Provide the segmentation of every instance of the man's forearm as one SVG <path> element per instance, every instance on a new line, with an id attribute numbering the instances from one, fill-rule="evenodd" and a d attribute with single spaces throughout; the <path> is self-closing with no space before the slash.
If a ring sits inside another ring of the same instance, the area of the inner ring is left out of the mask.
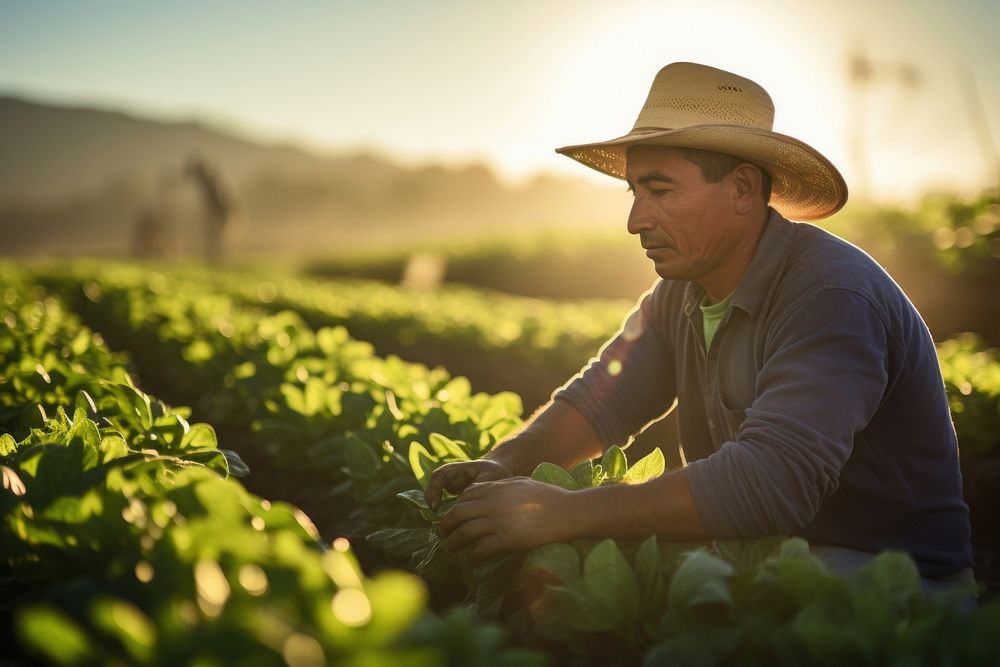
<path id="1" fill-rule="evenodd" d="M 514 475 L 530 475 L 536 466 L 543 462 L 550 462 L 568 468 L 585 459 L 600 456 L 603 450 L 603 444 L 593 427 L 582 414 L 566 401 L 558 400 L 550 402 L 538 410 L 528 421 L 523 429 L 487 454 L 487 458 L 502 464 Z"/>
<path id="2" fill-rule="evenodd" d="M 569 494 L 575 507 L 573 538 L 597 538 L 614 537 L 628 539 L 641 539 L 653 534 L 662 539 L 678 541 L 710 539 L 700 518 L 684 470 L 677 470 L 645 483 L 637 485 L 615 485 L 583 490 Z"/>
<path id="3" fill-rule="evenodd" d="M 512 477 L 468 486 L 456 503 L 441 519 L 440 528 L 452 551 L 471 546 L 472 560 L 480 560 L 553 542 L 563 542 L 581 538 L 601 539 L 610 537 L 639 540 L 655 535 L 661 539 L 673 541 L 698 541 L 708 539 L 693 500 L 684 471 L 677 471 L 640 485 L 607 486 L 577 491 L 571 491 L 523 477 Z"/>

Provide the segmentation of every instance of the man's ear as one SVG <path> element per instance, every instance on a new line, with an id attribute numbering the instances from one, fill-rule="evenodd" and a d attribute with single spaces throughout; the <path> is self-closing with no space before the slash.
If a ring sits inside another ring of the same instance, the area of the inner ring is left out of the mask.
<path id="1" fill-rule="evenodd" d="M 735 212 L 742 215 L 751 212 L 756 206 L 761 195 L 762 181 L 762 175 L 760 169 L 751 163 L 742 163 L 730 172 L 733 188 Z"/>

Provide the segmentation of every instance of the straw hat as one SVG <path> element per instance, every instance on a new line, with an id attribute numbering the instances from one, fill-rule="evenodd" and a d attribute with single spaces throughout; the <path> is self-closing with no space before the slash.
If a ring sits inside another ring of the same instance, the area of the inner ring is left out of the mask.
<path id="1" fill-rule="evenodd" d="M 742 158 L 766 170 L 772 177 L 771 205 L 789 219 L 812 220 L 829 216 L 841 208 L 847 200 L 847 186 L 842 176 L 827 158 L 800 140 L 773 131 L 774 106 L 768 93 L 753 81 L 725 71 L 699 64 L 681 62 L 668 65 L 657 73 L 646 101 L 632 130 L 626 135 L 602 142 L 563 147 L 556 150 L 600 172 L 625 179 L 626 151 L 633 145 L 646 144 L 681 147 L 719 152 Z"/>

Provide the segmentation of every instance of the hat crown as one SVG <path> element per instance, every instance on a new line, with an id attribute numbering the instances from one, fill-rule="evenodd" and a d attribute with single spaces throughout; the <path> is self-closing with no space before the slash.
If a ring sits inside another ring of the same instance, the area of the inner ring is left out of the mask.
<path id="1" fill-rule="evenodd" d="M 774 107 L 771 98 L 761 86 L 750 80 L 723 70 L 698 64 L 680 62 L 665 66 L 656 75 L 645 103 L 633 127 L 633 132 L 656 131 L 682 128 L 695 125 L 741 125 L 771 131 L 773 127 Z"/>

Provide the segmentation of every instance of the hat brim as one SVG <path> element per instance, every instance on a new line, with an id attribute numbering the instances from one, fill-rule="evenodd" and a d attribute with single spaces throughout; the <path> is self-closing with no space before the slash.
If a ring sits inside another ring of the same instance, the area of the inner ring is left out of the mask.
<path id="1" fill-rule="evenodd" d="M 768 171 L 772 178 L 771 205 L 787 218 L 797 220 L 816 220 L 832 215 L 846 204 L 848 196 L 847 185 L 840 173 L 827 158 L 800 140 L 776 132 L 740 125 L 711 124 L 668 130 L 634 130 L 628 134 L 608 141 L 562 147 L 556 151 L 600 172 L 624 180 L 627 149 L 635 145 L 655 145 L 715 151 L 745 159 Z"/>

